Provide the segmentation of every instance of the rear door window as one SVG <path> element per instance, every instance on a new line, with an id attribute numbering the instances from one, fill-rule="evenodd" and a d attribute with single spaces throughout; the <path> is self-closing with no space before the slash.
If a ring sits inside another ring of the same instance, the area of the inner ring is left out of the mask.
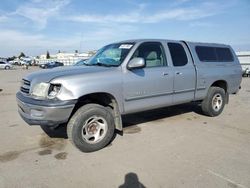
<path id="1" fill-rule="evenodd" d="M 168 45 L 170 52 L 172 60 L 174 66 L 185 66 L 188 62 L 187 56 L 185 51 L 182 45 L 178 43 L 168 43 Z"/>

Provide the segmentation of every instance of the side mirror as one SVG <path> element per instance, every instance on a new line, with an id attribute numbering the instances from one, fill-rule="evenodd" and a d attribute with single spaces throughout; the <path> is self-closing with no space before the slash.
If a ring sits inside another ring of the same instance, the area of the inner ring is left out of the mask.
<path id="1" fill-rule="evenodd" d="M 134 59 L 130 60 L 127 67 L 129 70 L 139 68 L 144 68 L 146 64 L 145 65 L 145 60 L 142 58 L 136 57 L 138 58 L 132 58 Z"/>

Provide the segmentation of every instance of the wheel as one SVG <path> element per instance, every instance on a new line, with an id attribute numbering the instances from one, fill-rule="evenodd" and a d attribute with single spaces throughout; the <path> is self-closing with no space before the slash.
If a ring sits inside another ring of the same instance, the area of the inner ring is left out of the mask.
<path id="1" fill-rule="evenodd" d="M 6 66 L 5 69 L 8 70 L 10 69 L 10 66 Z"/>
<path id="2" fill-rule="evenodd" d="M 223 111 L 225 104 L 226 99 L 225 90 L 219 87 L 210 87 L 208 91 L 208 93 L 205 99 L 203 100 L 201 105 L 203 113 L 206 115 L 213 117 L 214 116 L 218 116 Z"/>
<path id="3" fill-rule="evenodd" d="M 115 128 L 114 123 L 114 118 L 112 112 L 108 109 L 103 106 L 96 104 L 87 104 L 78 109 L 72 117 L 69 122 L 67 126 L 67 134 L 70 141 L 80 150 L 84 152 L 91 152 L 99 150 L 109 144 L 113 137 Z"/>

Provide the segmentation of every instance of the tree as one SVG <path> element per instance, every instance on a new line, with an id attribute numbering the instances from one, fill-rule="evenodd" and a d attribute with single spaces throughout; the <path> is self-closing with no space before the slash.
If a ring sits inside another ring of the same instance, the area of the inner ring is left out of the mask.
<path id="1" fill-rule="evenodd" d="M 58 49 L 58 53 L 61 53 L 60 49 L 59 51 Z"/>
<path id="2" fill-rule="evenodd" d="M 25 57 L 25 55 L 22 51 L 18 57 L 19 59 L 23 57 Z"/>
<path id="3" fill-rule="evenodd" d="M 50 55 L 48 50 L 46 54 L 46 59 L 50 59 Z"/>
<path id="4" fill-rule="evenodd" d="M 7 61 L 12 61 L 17 57 L 15 56 L 11 56 L 13 57 L 9 57 L 8 56 Z"/>
<path id="5" fill-rule="evenodd" d="M 75 50 L 75 53 L 78 53 L 78 50 Z"/>

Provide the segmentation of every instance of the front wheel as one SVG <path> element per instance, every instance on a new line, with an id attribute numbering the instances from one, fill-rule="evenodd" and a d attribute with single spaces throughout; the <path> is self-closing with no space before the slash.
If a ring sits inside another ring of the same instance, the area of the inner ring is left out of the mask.
<path id="1" fill-rule="evenodd" d="M 5 69 L 5 70 L 9 70 L 10 68 L 10 66 L 6 66 Z"/>
<path id="2" fill-rule="evenodd" d="M 208 93 L 205 99 L 203 100 L 201 105 L 203 113 L 206 115 L 213 117 L 214 116 L 218 116 L 223 110 L 225 105 L 226 97 L 225 90 L 219 87 L 210 87 L 208 91 Z"/>
<path id="3" fill-rule="evenodd" d="M 80 150 L 84 152 L 92 152 L 101 149 L 107 145 L 112 140 L 114 133 L 115 126 L 114 125 L 114 118 L 112 113 L 108 109 L 103 106 L 96 104 L 87 104 L 78 109 L 72 117 L 69 122 L 67 126 L 67 134 L 70 141 Z"/>

